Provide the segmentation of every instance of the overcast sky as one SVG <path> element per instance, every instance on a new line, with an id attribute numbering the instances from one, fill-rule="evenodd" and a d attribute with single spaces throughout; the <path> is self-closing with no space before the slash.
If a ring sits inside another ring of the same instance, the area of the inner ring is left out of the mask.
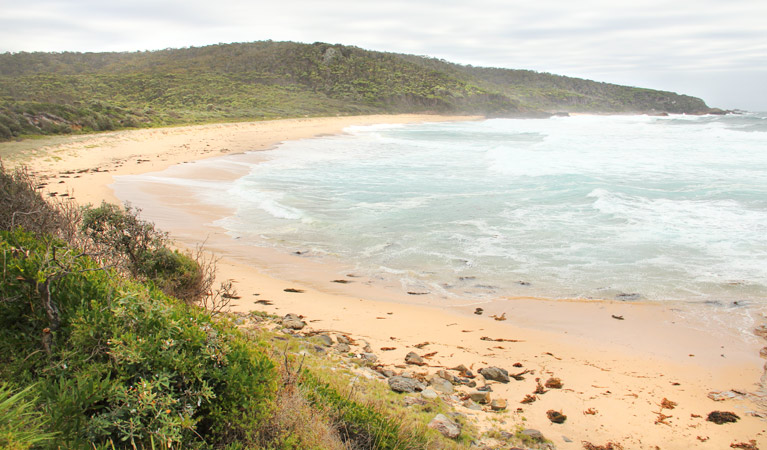
<path id="1" fill-rule="evenodd" d="M 711 106 L 767 111 L 767 0 L 462 0 L 275 0 L 271 1 L 211 0 L 106 0 L 36 1 L 0 0 L 0 52 L 37 51 L 134 51 L 273 39 L 311 43 L 318 41 L 353 45 L 367 49 L 427 55 L 465 64 L 535 70 L 623 84 L 668 90 L 701 97 Z"/>

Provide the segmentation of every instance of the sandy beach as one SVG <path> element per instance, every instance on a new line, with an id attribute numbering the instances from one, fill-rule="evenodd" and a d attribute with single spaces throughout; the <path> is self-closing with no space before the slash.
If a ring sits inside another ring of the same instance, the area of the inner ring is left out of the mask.
<path id="1" fill-rule="evenodd" d="M 403 366 L 406 353 L 433 354 L 415 371 L 432 373 L 462 364 L 474 371 L 493 365 L 523 376 L 508 383 L 489 382 L 492 397 L 508 401 L 505 412 L 478 411 L 456 406 L 482 429 L 515 431 L 517 427 L 537 429 L 559 449 L 583 449 L 583 440 L 598 445 L 617 442 L 625 449 L 723 449 L 753 440 L 759 448 L 767 448 L 767 382 L 760 350 L 767 342 L 750 331 L 766 322 L 763 309 L 736 322 L 721 319 L 738 315 L 739 309 L 705 309 L 673 304 L 500 297 L 482 305 L 483 315 L 473 314 L 478 305 L 467 303 L 446 308 L 433 296 L 408 296 L 376 280 L 353 276 L 343 263 L 331 264 L 305 256 L 243 246 L 211 223 L 229 212 L 222 208 L 199 207 L 180 190 L 147 184 L 113 192 L 115 177 L 159 171 L 183 163 L 219 156 L 258 158 L 258 154 L 239 154 L 272 148 L 284 141 L 341 133 L 348 126 L 357 125 L 479 119 L 475 117 L 400 115 L 295 119 L 138 130 L 24 142 L 0 144 L 6 166 L 25 164 L 46 182 L 49 195 L 65 195 L 81 204 L 131 200 L 183 247 L 206 241 L 206 248 L 222 257 L 218 266 L 221 280 L 233 280 L 240 297 L 232 307 L 236 311 L 258 310 L 279 315 L 294 313 L 304 315 L 310 329 L 367 341 L 380 362 L 396 372 L 415 369 Z M 533 403 L 519 403 L 550 377 L 560 378 L 564 387 L 539 394 Z M 705 420 L 711 411 L 734 411 L 741 420 L 721 426 Z M 186 176 L 210 179 L 239 177 L 238 172 L 196 173 L 191 167 Z M 560 425 L 546 418 L 549 410 L 561 411 L 568 419 Z M 152 198 L 153 204 L 142 204 L 142 198 Z"/>

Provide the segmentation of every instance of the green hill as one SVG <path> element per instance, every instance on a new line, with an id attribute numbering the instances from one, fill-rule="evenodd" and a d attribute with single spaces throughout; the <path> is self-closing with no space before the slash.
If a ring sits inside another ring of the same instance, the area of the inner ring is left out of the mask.
<path id="1" fill-rule="evenodd" d="M 496 117 L 543 117 L 554 112 L 632 112 L 701 114 L 711 111 L 701 99 L 668 92 L 622 86 L 530 71 L 464 66 L 426 57 L 370 51 L 351 46 L 266 41 L 147 52 L 101 53 L 0 53 L 0 140 L 25 135 L 99 131 L 119 128 L 287 117 L 381 113 L 412 113 L 479 114 Z"/>

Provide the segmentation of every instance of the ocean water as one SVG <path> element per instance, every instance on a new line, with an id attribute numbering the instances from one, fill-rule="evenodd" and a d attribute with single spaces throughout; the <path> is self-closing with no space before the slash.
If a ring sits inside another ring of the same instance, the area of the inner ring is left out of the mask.
<path id="1" fill-rule="evenodd" d="M 767 303 L 767 113 L 721 116 L 577 116 L 535 120 L 499 119 L 471 122 L 352 127 L 343 135 L 289 142 L 259 155 L 267 160 L 247 167 L 247 174 L 233 182 L 212 187 L 189 182 L 199 200 L 233 208 L 236 213 L 216 222 L 233 236 L 254 245 L 270 246 L 319 258 L 339 259 L 361 274 L 395 281 L 406 292 L 428 292 L 451 299 L 515 296 L 666 301 Z"/>

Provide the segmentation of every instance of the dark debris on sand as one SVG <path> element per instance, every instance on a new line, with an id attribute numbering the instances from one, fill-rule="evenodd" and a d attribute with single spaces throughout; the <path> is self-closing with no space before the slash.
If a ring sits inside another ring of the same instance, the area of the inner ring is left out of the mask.
<path id="1" fill-rule="evenodd" d="M 722 411 L 712 411 L 708 416 L 706 420 L 714 423 L 719 425 L 727 423 L 732 423 L 736 422 L 741 418 L 732 412 Z"/>

